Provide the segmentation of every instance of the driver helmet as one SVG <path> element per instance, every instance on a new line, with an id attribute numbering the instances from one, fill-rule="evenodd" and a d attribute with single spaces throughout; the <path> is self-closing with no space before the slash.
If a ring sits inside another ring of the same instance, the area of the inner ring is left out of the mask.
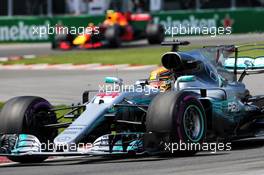
<path id="1" fill-rule="evenodd" d="M 117 21 L 117 13 L 113 10 L 107 10 L 106 15 L 106 19 L 104 23 L 108 25 L 114 25 Z"/>
<path id="2" fill-rule="evenodd" d="M 171 71 L 163 67 L 159 67 L 151 72 L 150 75 L 148 82 L 149 86 L 160 89 L 163 93 L 164 92 L 171 89 L 172 85 L 173 78 L 172 73 Z"/>

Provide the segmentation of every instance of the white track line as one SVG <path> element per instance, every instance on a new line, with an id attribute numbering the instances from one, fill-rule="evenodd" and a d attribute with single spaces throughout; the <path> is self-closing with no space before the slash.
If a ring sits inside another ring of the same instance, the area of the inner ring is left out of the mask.
<path id="1" fill-rule="evenodd" d="M 128 64 L 110 65 L 102 65 L 98 63 L 94 63 L 96 64 L 85 64 L 81 65 L 65 64 L 53 64 L 55 65 L 44 64 L 24 65 L 25 64 L 7 65 L 0 65 L 0 70 L 99 70 L 97 71 L 104 70 L 143 70 L 152 69 L 158 67 L 157 65 L 152 65 L 132 66 Z"/>
<path id="2" fill-rule="evenodd" d="M 47 69 L 49 65 L 47 64 L 39 64 L 35 65 L 27 65 L 28 69 L 37 70 L 43 70 Z"/>
<path id="3" fill-rule="evenodd" d="M 22 58 L 27 59 L 32 59 L 36 58 L 36 55 L 23 55 Z"/>
<path id="4" fill-rule="evenodd" d="M 19 64 L 15 65 L 2 65 L 1 64 L 0 69 L 11 70 L 16 70 L 27 69 L 24 67 L 26 66 L 22 64 Z"/>
<path id="5" fill-rule="evenodd" d="M 144 66 L 131 66 L 124 68 L 120 69 L 123 70 L 140 70 L 153 69 L 159 67 L 156 65 L 144 65 L 146 66 L 142 65 Z"/>
<path id="6" fill-rule="evenodd" d="M 0 62 L 7 62 L 9 58 L 7 57 L 0 57 Z"/>
<path id="7" fill-rule="evenodd" d="M 118 65 L 103 65 L 89 69 L 92 70 L 112 70 L 126 68 L 130 66 L 127 64 L 122 64 Z"/>
<path id="8" fill-rule="evenodd" d="M 74 65 L 74 68 L 77 70 L 90 70 L 92 68 L 98 67 L 102 65 L 98 63 L 94 63 L 96 64 L 88 64 Z"/>

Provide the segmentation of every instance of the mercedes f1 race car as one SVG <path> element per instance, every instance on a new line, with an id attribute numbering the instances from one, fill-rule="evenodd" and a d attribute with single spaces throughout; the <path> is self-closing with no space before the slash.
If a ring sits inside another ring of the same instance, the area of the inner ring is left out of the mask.
<path id="1" fill-rule="evenodd" d="M 73 36 L 69 31 L 63 31 L 66 27 L 60 26 L 58 29 L 58 34 L 54 38 L 52 42 L 52 48 L 55 49 L 59 48 L 60 49 L 67 50 L 73 48 L 79 48 L 88 49 L 95 48 L 108 47 L 115 48 L 121 46 L 122 42 L 128 42 L 137 40 L 142 39 L 147 39 L 150 44 L 160 44 L 164 39 L 164 29 L 161 25 L 152 23 L 152 17 L 148 14 L 135 14 L 116 12 L 108 10 L 106 18 L 100 26 L 96 26 L 90 22 L 85 31 L 80 33 L 77 37 Z"/>
<path id="2" fill-rule="evenodd" d="M 16 141 L 6 154 L 10 160 L 18 162 L 39 162 L 44 160 L 49 156 L 72 156 L 143 155 L 150 155 L 164 153 L 170 153 L 174 155 L 192 155 L 201 150 L 174 150 L 166 149 L 170 143 L 183 143 L 202 144 L 206 142 L 227 142 L 241 139 L 258 137 L 263 135 L 264 123 L 263 96 L 252 96 L 242 81 L 247 73 L 263 73 L 263 68 L 256 66 L 248 59 L 242 63 L 243 59 L 237 57 L 240 47 L 232 45 L 213 46 L 182 52 L 178 50 L 178 46 L 188 44 L 188 42 L 165 42 L 164 45 L 172 45 L 173 49 L 162 56 L 161 61 L 163 66 L 170 71 L 172 76 L 165 82 L 171 84 L 171 88 L 164 91 L 150 85 L 152 82 L 145 80 L 139 80 L 130 88 L 123 86 L 122 78 L 108 77 L 104 80 L 111 88 L 102 88 L 93 98 L 89 98 L 90 91 L 83 92 L 83 103 L 78 105 L 64 108 L 53 108 L 49 102 L 41 97 L 26 96 L 11 98 L 2 108 L 0 116 L 0 132 L 6 134 L 17 134 Z M 56 116 L 59 110 L 72 109 L 63 116 Z M 70 119 L 70 122 L 58 122 L 62 117 Z M 238 71 L 244 68 L 239 77 Z"/>

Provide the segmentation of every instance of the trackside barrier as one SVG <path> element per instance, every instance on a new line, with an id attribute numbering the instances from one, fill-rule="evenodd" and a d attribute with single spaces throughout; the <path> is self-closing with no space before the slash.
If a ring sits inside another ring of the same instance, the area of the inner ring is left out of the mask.
<path id="1" fill-rule="evenodd" d="M 218 10 L 187 11 L 175 11 L 152 13 L 154 22 L 162 24 L 168 29 L 170 27 L 180 27 L 178 26 L 187 27 L 232 27 L 232 33 L 239 33 L 260 32 L 264 32 L 264 20 L 262 20 L 264 14 L 264 10 L 261 8 L 259 9 Z M 82 27 L 86 27 L 89 23 L 93 23 L 96 25 L 103 21 L 104 16 L 83 16 L 57 16 L 52 18 L 48 17 L 33 17 L 29 16 L 23 17 L 0 17 L 0 42 L 45 42 L 50 41 L 54 36 L 47 33 L 42 35 L 35 34 L 33 33 L 34 27 L 43 27 L 53 26 L 53 27 L 57 24 L 62 24 L 65 26 Z M 146 24 L 142 23 L 138 23 L 134 25 L 139 25 L 139 27 L 143 27 Z"/>

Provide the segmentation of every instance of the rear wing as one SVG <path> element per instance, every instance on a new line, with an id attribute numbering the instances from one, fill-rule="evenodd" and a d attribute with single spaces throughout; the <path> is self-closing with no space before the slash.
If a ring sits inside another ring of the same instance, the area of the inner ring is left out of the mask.
<path id="1" fill-rule="evenodd" d="M 225 63 L 224 67 L 229 70 L 231 71 L 235 70 L 234 69 L 235 62 L 236 60 L 236 66 L 237 72 L 243 72 L 244 70 L 244 69 L 248 68 L 247 72 L 250 73 L 263 73 L 264 71 L 264 56 L 259 56 L 255 58 L 251 57 L 238 57 L 237 60 L 237 62 L 235 57 L 231 57 L 226 60 Z M 247 61 L 253 64 L 250 65 L 252 66 L 248 66 L 246 63 Z"/>
<path id="2" fill-rule="evenodd" d="M 228 70 L 234 72 L 235 76 L 236 77 L 237 77 L 237 73 L 243 72 L 246 68 L 247 70 L 247 72 L 251 74 L 256 73 L 264 73 L 264 56 L 251 57 L 247 56 L 243 56 L 239 57 L 238 55 L 239 53 L 248 52 L 253 52 L 259 50 L 263 50 L 263 55 L 264 53 L 264 44 L 260 44 L 254 43 L 252 44 L 247 44 L 239 45 L 234 47 L 234 57 L 231 57 L 226 60 L 224 64 L 224 67 Z"/>

